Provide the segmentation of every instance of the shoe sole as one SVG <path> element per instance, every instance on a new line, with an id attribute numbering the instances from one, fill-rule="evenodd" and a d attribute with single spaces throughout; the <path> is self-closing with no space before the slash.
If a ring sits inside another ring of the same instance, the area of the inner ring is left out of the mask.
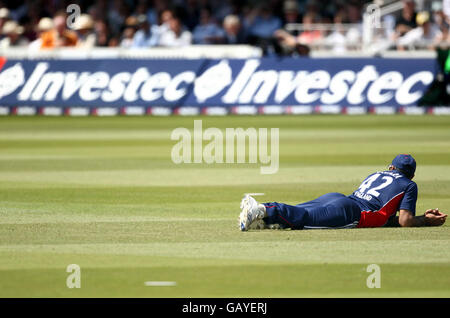
<path id="1" fill-rule="evenodd" d="M 246 227 L 246 223 L 248 222 L 249 201 L 249 199 L 250 198 L 246 197 L 241 201 L 241 206 L 242 211 L 240 214 L 239 222 L 240 230 L 243 231 L 247 231 L 248 229 L 248 224 Z"/>

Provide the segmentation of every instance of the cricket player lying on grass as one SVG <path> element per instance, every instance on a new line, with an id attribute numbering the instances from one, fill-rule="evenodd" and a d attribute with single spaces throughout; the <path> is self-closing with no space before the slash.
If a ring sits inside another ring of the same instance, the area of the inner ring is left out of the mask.
<path id="1" fill-rule="evenodd" d="M 308 229 L 343 228 L 356 228 L 390 226 L 415 227 L 420 226 L 439 226 L 445 223 L 447 215 L 442 213 L 437 209 L 428 209 L 423 216 L 415 216 L 418 188 L 413 179 L 416 167 L 416 161 L 411 155 L 401 154 L 394 158 L 387 171 L 377 172 L 370 175 L 364 180 L 358 189 L 348 196 L 340 193 L 328 193 L 314 200 L 293 206 L 276 202 L 260 204 L 250 195 L 245 195 L 241 203 L 242 210 L 239 220 L 240 231 L 245 231 L 249 229 L 274 228 Z M 395 215 L 399 210 L 399 216 Z"/>

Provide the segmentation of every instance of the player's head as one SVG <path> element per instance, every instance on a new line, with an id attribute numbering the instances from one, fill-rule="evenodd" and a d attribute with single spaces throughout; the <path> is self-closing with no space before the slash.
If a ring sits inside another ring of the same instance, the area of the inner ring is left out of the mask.
<path id="1" fill-rule="evenodd" d="M 400 172 L 408 178 L 411 179 L 413 178 L 415 173 L 416 167 L 416 162 L 414 158 L 410 155 L 408 154 L 398 154 L 393 160 L 390 166 L 389 167 L 390 170 L 396 170 Z"/>

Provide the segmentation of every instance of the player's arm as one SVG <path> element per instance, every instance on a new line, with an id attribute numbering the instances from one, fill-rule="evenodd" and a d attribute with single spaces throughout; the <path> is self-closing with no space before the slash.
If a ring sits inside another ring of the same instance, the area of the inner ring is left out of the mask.
<path id="1" fill-rule="evenodd" d="M 396 216 L 389 218 L 387 222 L 384 226 L 385 227 L 400 227 L 399 220 L 399 216 Z"/>
<path id="2" fill-rule="evenodd" d="M 411 227 L 434 226 L 440 226 L 444 224 L 446 220 L 447 214 L 442 213 L 437 209 L 430 209 L 426 211 L 424 215 L 420 216 L 415 216 L 409 210 L 401 209 L 399 214 L 398 221 L 399 225 L 403 227 Z"/>

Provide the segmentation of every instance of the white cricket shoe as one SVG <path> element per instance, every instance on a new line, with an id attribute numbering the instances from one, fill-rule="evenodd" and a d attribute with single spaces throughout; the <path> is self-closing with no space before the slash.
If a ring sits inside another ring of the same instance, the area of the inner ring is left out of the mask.
<path id="1" fill-rule="evenodd" d="M 240 208 L 243 210 L 240 214 L 239 221 L 240 231 L 247 231 L 250 227 L 251 224 L 257 220 L 262 220 L 265 216 L 264 210 L 260 208 L 258 202 L 254 198 L 247 194 L 244 197 L 241 202 Z"/>

